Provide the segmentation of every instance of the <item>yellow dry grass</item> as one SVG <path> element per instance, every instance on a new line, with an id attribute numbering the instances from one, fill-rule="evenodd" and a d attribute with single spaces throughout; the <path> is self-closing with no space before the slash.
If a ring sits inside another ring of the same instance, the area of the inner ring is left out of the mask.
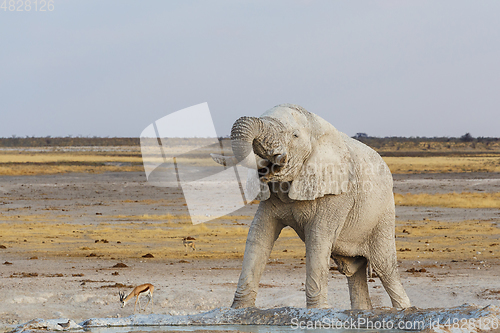
<path id="1" fill-rule="evenodd" d="M 169 259 L 192 258 L 205 259 L 242 258 L 248 231 L 248 227 L 237 224 L 222 224 L 214 222 L 194 225 L 186 221 L 164 222 L 124 222 L 98 223 L 85 225 L 64 223 L 43 222 L 22 218 L 0 223 L 1 234 L 0 239 L 0 245 L 4 245 L 8 248 L 2 251 L 28 258 L 35 255 L 39 257 L 80 257 L 95 256 L 107 259 L 141 258 L 144 254 L 151 253 L 157 259 Z M 292 229 L 286 228 L 282 233 L 276 245 L 271 258 L 302 258 L 305 253 L 304 245 Z M 195 237 L 196 251 L 186 250 L 182 243 L 182 238 L 188 236 Z"/>
<path id="2" fill-rule="evenodd" d="M 394 194 L 396 205 L 403 206 L 427 206 L 438 207 L 461 208 L 500 208 L 500 193 L 478 193 L 464 192 L 460 193 L 452 192 L 454 193 L 434 194 L 421 193 L 419 194 Z"/>
<path id="3" fill-rule="evenodd" d="M 54 151 L 47 151 L 33 152 L 20 150 L 15 152 L 9 151 L 0 151 L 0 163 L 41 163 L 74 162 L 85 162 L 102 163 L 111 162 L 134 163 L 143 163 L 141 152 L 129 152 L 113 151 L 109 152 L 91 151 L 74 152 Z M 207 153 L 207 158 L 176 158 L 176 162 L 180 164 L 184 163 L 188 163 L 191 165 L 217 165 Z M 160 163 L 163 163 L 163 158 L 159 157 L 150 160 Z"/>
<path id="4" fill-rule="evenodd" d="M 0 163 L 24 163 L 28 162 L 35 163 L 62 162 L 97 162 L 95 163 L 104 162 L 135 162 L 142 163 L 142 158 L 140 154 L 133 154 L 137 156 L 122 156 L 118 153 L 108 152 L 105 154 L 97 152 L 61 152 L 57 153 L 51 152 L 39 152 L 35 153 L 31 152 L 18 153 L 4 152 L 0 154 Z"/>
<path id="5" fill-rule="evenodd" d="M 104 152 L 94 151 L 72 152 L 45 150 L 35 152 L 34 151 L 16 150 L 0 151 L 0 175 L 7 175 L 11 176 L 28 175 L 54 174 L 74 172 L 83 173 L 95 173 L 125 171 L 143 171 L 141 155 L 136 152 L 125 152 L 116 151 Z M 117 165 L 120 163 L 124 163 L 124 165 Z"/>
<path id="6" fill-rule="evenodd" d="M 500 172 L 500 158 L 491 156 L 487 157 L 445 157 L 440 156 L 436 157 L 384 157 L 384 160 L 388 165 L 392 173 L 396 174 L 417 173 L 452 173 L 475 172 Z"/>
<path id="7" fill-rule="evenodd" d="M 500 251 L 500 230 L 499 226 L 492 222 L 484 221 L 470 221 L 450 222 L 446 221 L 442 222 L 434 221 L 412 221 L 408 222 L 399 222 L 396 227 L 396 245 L 398 252 L 398 259 L 418 260 L 422 259 L 443 260 L 473 259 L 475 257 L 479 259 L 489 259 L 498 258 Z"/>
<path id="8" fill-rule="evenodd" d="M 142 156 L 140 151 L 125 152 L 117 151 L 106 151 L 108 152 L 94 151 L 68 152 L 48 150 L 35 152 L 22 150 L 10 150 L 8 151 L 0 151 L 0 175 L 18 176 L 23 175 L 55 174 L 75 172 L 78 173 L 91 173 L 144 171 Z M 207 154 L 207 158 L 177 158 L 176 161 L 179 165 L 184 164 L 188 164 L 192 166 L 213 166 L 217 165 Z"/>
<path id="9" fill-rule="evenodd" d="M 74 165 L 0 165 L 0 176 L 12 176 L 35 175 L 53 174 L 72 173 L 93 173 L 116 172 L 138 172 L 143 171 L 143 166 L 96 166 Z"/>
<path id="10" fill-rule="evenodd" d="M 143 171 L 141 151 L 70 151 L 45 150 L 34 152 L 20 149 L 16 150 L 0 151 L 0 175 L 24 175 L 51 174 L 75 172 L 92 173 L 127 171 Z M 496 156 L 462 157 L 449 157 L 383 157 L 393 173 L 399 174 L 404 173 L 438 173 L 461 172 L 500 172 L 500 158 Z M 177 163 L 201 166 L 215 166 L 215 162 L 207 156 L 207 158 L 177 158 Z M 122 162 L 121 166 L 115 165 Z"/>
<path id="11" fill-rule="evenodd" d="M 204 219 L 204 216 L 188 215 L 157 214 L 144 214 L 142 215 L 115 215 L 97 216 L 95 217 L 108 220 L 123 221 L 165 221 L 170 223 L 174 222 L 185 223 L 189 223 L 193 220 L 200 219 Z M 233 221 L 251 221 L 253 218 L 253 216 L 241 215 L 225 215 L 212 220 L 215 223 L 228 220 Z"/>
<path id="12" fill-rule="evenodd" d="M 105 222 L 85 225 L 42 221 L 38 219 L 17 219 L 0 223 L 1 234 L 0 245 L 6 246 L 2 253 L 28 258 L 32 256 L 45 257 L 80 257 L 95 256 L 105 259 L 114 259 L 139 258 L 148 253 L 154 254 L 154 260 L 190 258 L 207 259 L 242 258 L 249 227 L 235 224 L 208 223 L 196 225 L 178 220 L 174 222 Z M 484 221 L 439 222 L 434 221 L 397 222 L 396 231 L 396 244 L 399 259 L 408 260 L 430 259 L 435 260 L 470 259 L 474 258 L 485 259 L 498 258 L 500 251 L 500 228 L 492 222 Z M 272 252 L 271 259 L 282 258 L 303 258 L 305 254 L 305 246 L 292 229 L 286 228 L 282 232 Z M 197 251 L 186 250 L 182 243 L 182 238 L 187 236 L 194 237 Z M 65 220 L 61 215 L 59 221 Z"/>

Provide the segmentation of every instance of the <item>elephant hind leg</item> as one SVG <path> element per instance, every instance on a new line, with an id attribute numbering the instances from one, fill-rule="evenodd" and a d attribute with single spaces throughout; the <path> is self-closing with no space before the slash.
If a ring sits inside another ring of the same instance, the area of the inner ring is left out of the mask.
<path id="1" fill-rule="evenodd" d="M 367 281 L 367 261 L 364 257 L 364 265 L 355 273 L 351 276 L 347 277 L 350 296 L 351 304 L 351 308 L 354 309 L 370 310 L 372 307 L 371 301 L 369 295 L 369 291 Z"/>
<path id="2" fill-rule="evenodd" d="M 397 267 L 397 258 L 394 248 L 394 253 L 385 254 L 371 258 L 371 263 L 375 271 L 381 280 L 382 283 L 391 300 L 393 307 L 404 309 L 410 307 L 411 305 L 410 301 L 402 285 Z"/>
<path id="3" fill-rule="evenodd" d="M 357 309 L 368 310 L 372 308 L 367 281 L 367 259 L 363 257 L 353 257 L 333 256 L 332 257 L 338 266 L 339 272 L 347 276 L 351 305 L 351 309 Z"/>

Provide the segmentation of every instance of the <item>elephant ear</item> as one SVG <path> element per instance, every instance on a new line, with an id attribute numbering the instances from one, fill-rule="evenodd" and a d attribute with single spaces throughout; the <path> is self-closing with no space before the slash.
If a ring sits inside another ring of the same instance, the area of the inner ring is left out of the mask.
<path id="1" fill-rule="evenodd" d="M 318 117 L 312 127 L 318 129 L 315 137 L 312 141 L 312 151 L 308 158 L 304 163 L 298 175 L 292 182 L 289 194 L 289 197 L 294 200 L 313 200 L 329 194 L 337 195 L 348 191 L 351 184 L 350 180 L 351 164 L 351 156 L 342 134 L 330 124 Z"/>

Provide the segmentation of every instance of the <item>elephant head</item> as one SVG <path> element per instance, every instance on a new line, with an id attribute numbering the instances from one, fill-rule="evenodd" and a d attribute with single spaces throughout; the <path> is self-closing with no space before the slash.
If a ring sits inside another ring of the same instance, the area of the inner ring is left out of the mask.
<path id="1" fill-rule="evenodd" d="M 290 104 L 283 104 L 270 109 L 260 117 L 241 117 L 234 124 L 231 131 L 232 146 L 235 162 L 242 162 L 243 165 L 257 167 L 261 183 L 278 182 L 291 182 L 288 195 L 290 199 L 299 200 L 313 200 L 328 194 L 339 194 L 346 191 L 349 181 L 350 154 L 344 142 L 342 135 L 330 124 L 318 116 L 311 113 L 299 106 Z M 269 191 L 259 198 L 264 200 L 270 197 Z M 226 163 L 227 159 L 222 161 L 213 156 L 218 163 Z M 256 163 L 248 163 L 254 159 Z"/>

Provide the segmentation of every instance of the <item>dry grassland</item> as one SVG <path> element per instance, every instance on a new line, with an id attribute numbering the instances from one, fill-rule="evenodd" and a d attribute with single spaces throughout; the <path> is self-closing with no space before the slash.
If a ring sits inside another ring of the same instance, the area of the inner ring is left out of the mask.
<path id="1" fill-rule="evenodd" d="M 17 222 L 13 220 L 0 224 L 1 231 L 0 243 L 8 248 L 2 251 L 15 252 L 19 255 L 29 258 L 33 256 L 42 257 L 101 257 L 110 259 L 139 258 L 149 253 L 158 259 L 169 259 L 192 258 L 205 259 L 242 258 L 248 231 L 248 227 L 238 223 L 230 224 L 224 224 L 212 222 L 196 225 L 192 225 L 186 218 L 182 218 L 164 222 L 146 222 L 149 221 L 164 220 L 165 216 L 129 217 L 119 216 L 120 222 L 90 224 L 86 225 L 50 222 L 40 222 L 32 217 L 28 219 L 33 222 Z M 293 230 L 289 229 L 283 231 L 273 253 L 272 258 L 282 258 L 287 257 L 300 258 L 304 257 L 304 246 Z M 195 237 L 196 251 L 186 250 L 182 243 L 182 238 L 188 236 Z M 142 222 L 124 222 L 137 220 Z"/>
<path id="2" fill-rule="evenodd" d="M 396 229 L 396 244 L 398 252 L 398 259 L 421 260 L 419 259 L 444 260 L 495 259 L 500 253 L 500 227 L 493 222 L 483 221 L 440 222 L 439 221 L 412 221 L 397 224 Z"/>
<path id="3" fill-rule="evenodd" d="M 72 151 L 42 150 L 34 152 L 20 149 L 16 150 L 0 151 L 0 175 L 24 175 L 53 174 L 74 172 L 93 173 L 128 171 L 144 171 L 141 152 L 137 150 L 124 152 L 118 151 Z M 441 156 L 419 157 L 383 157 L 393 173 L 397 174 L 414 173 L 436 173 L 487 172 L 500 172 L 500 158 L 497 154 L 471 157 L 451 157 Z M 211 158 L 202 158 L 202 156 L 194 156 L 190 158 L 177 158 L 177 163 L 181 164 L 186 163 L 199 166 L 211 166 L 216 165 Z M 180 154 L 182 149 L 178 147 Z M 189 151 L 188 147 L 184 149 Z"/>
<path id="4" fill-rule="evenodd" d="M 39 257 L 97 257 L 108 259 L 140 258 L 150 252 L 155 258 L 147 260 L 196 258 L 203 259 L 243 258 L 248 227 L 239 223 L 218 223 L 214 222 L 194 225 L 182 218 L 161 219 L 166 222 L 147 222 L 159 220 L 161 216 L 139 217 L 119 217 L 120 221 L 88 224 L 84 225 L 46 221 L 42 215 L 38 218 L 32 217 L 23 222 L 14 219 L 0 224 L 1 231 L 0 244 L 8 248 L 3 250 L 24 258 Z M 398 222 L 396 229 L 396 244 L 399 259 L 416 260 L 424 259 L 441 260 L 457 260 L 479 258 L 497 258 L 500 251 L 500 228 L 491 222 L 481 221 L 441 222 L 433 221 Z M 273 250 L 271 260 L 291 258 L 303 258 L 305 254 L 305 246 L 292 229 L 286 228 L 282 232 Z M 188 236 L 194 237 L 197 251 L 187 250 L 182 245 L 182 238 Z M 62 215 L 57 217 L 58 222 L 65 219 Z"/>
<path id="5" fill-rule="evenodd" d="M 74 152 L 56 151 L 49 150 L 33 152 L 20 150 L 18 151 L 8 150 L 10 151 L 0 151 L 0 175 L 18 176 L 26 175 L 56 174 L 73 172 L 82 173 L 125 172 L 136 171 L 134 172 L 144 172 L 142 155 L 139 151 L 131 152 L 109 151 L 105 152 L 93 151 Z M 216 166 L 217 164 L 210 158 L 177 158 L 177 163 L 181 164 L 185 163 L 194 166 Z M 156 159 L 161 163 L 163 159 Z"/>
<path id="6" fill-rule="evenodd" d="M 455 138 L 445 139 L 443 138 L 436 140 L 428 138 L 369 138 L 367 139 L 361 139 L 361 141 L 380 152 L 449 152 L 453 153 L 460 152 L 496 152 L 500 151 L 500 141 L 495 138 L 486 139 L 481 141 L 477 140 L 470 142 L 465 142 Z"/>
<path id="7" fill-rule="evenodd" d="M 384 157 L 384 160 L 388 165 L 392 173 L 397 174 L 433 173 L 452 173 L 475 172 L 500 172 L 500 159 L 498 156 L 464 157 L 451 157 L 436 156 L 432 157 Z"/>
<path id="8" fill-rule="evenodd" d="M 36 152 L 21 150 L 9 150 L 7 151 L 0 151 L 0 175 L 17 176 L 26 175 L 56 174 L 73 172 L 84 173 L 94 173 L 126 171 L 143 171 L 141 153 L 105 152 L 93 151 L 73 152 L 55 151 L 49 150 Z"/>
<path id="9" fill-rule="evenodd" d="M 180 222 L 183 223 L 191 223 L 191 218 L 200 218 L 200 216 L 192 215 L 194 216 L 186 215 L 158 214 L 144 214 L 142 215 L 117 215 L 95 216 L 98 218 L 103 218 L 112 220 L 117 221 L 166 221 L 170 223 Z M 213 220 L 215 223 L 230 220 L 238 224 L 238 220 L 251 220 L 254 218 L 252 216 L 240 215 L 226 215 Z M 164 200 L 141 200 L 140 203 L 145 203 L 152 204 L 157 203 L 164 202 Z M 123 200 L 124 203 L 131 202 L 130 200 Z"/>
<path id="10" fill-rule="evenodd" d="M 116 153 L 110 152 L 103 153 L 97 152 L 79 152 L 81 153 L 73 152 L 70 153 L 66 152 L 19 152 L 17 153 L 5 152 L 0 153 L 0 159 L 1 163 L 45 163 L 56 162 L 60 163 L 65 162 L 93 162 L 97 163 L 114 162 L 142 163 L 142 159 L 140 154 L 124 154 L 120 152 Z"/>
<path id="11" fill-rule="evenodd" d="M 460 208 L 495 208 L 500 209 L 500 193 L 476 193 L 466 192 L 458 193 L 452 192 L 454 193 L 434 194 L 421 193 L 419 194 L 395 194 L 395 204 L 401 206 L 422 206 L 437 207 Z"/>
<path id="12" fill-rule="evenodd" d="M 115 172 L 132 172 L 143 171 L 143 166 L 123 166 L 101 165 L 28 165 L 16 165 L 12 166 L 0 164 L 0 176 L 13 176 L 36 175 L 52 174 L 73 173 L 92 173 Z"/>

